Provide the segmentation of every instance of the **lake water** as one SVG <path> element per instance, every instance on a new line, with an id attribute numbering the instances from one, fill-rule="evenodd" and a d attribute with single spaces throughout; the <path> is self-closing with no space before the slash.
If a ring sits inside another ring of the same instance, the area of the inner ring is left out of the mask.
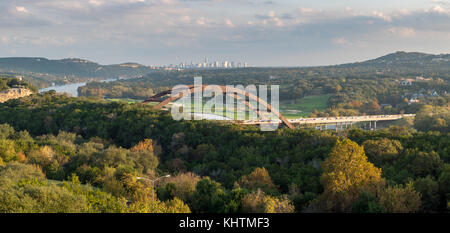
<path id="1" fill-rule="evenodd" d="M 79 83 L 74 83 L 65 85 L 57 86 L 53 86 L 41 89 L 39 89 L 39 93 L 41 93 L 49 91 L 54 90 L 59 93 L 67 93 L 73 96 L 74 97 L 78 97 L 78 88 L 86 85 L 86 82 L 81 82 Z M 108 82 L 115 81 L 118 79 L 106 79 L 104 80 L 99 81 L 101 82 Z"/>

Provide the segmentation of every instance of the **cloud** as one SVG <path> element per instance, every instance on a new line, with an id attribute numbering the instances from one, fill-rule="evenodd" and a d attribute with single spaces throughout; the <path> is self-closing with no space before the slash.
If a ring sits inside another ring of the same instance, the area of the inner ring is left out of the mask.
<path id="1" fill-rule="evenodd" d="M 231 27 L 231 28 L 235 27 L 233 23 L 232 24 L 231 20 L 227 19 L 225 21 L 226 26 Z"/>
<path id="2" fill-rule="evenodd" d="M 29 13 L 29 12 L 25 7 L 21 6 L 16 6 L 16 8 L 15 8 L 17 12 L 24 13 Z"/>
<path id="3" fill-rule="evenodd" d="M 203 17 L 201 17 L 196 20 L 196 24 L 202 26 L 207 26 L 207 20 Z"/>
<path id="4" fill-rule="evenodd" d="M 292 16 L 289 14 L 284 14 L 281 16 L 277 16 L 275 12 L 276 11 L 271 10 L 266 14 L 256 14 L 254 17 L 257 19 L 262 20 L 262 25 L 274 25 L 278 27 L 280 27 L 284 26 L 284 23 L 282 19 L 280 18 L 287 19 L 292 19 Z"/>
<path id="5" fill-rule="evenodd" d="M 373 16 L 380 18 L 386 21 L 390 22 L 392 21 L 392 17 L 384 14 L 384 13 L 376 11 L 373 11 Z"/>
<path id="6" fill-rule="evenodd" d="M 416 31 L 412 28 L 400 27 L 401 28 L 395 27 L 393 27 L 389 29 L 389 32 L 393 34 L 393 35 L 397 35 L 403 37 L 410 38 L 415 36 L 416 35 Z"/>

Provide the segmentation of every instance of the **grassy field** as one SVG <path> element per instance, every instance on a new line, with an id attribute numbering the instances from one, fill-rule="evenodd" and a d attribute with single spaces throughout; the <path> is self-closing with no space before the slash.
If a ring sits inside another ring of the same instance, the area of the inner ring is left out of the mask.
<path id="1" fill-rule="evenodd" d="M 328 100 L 332 95 L 311 95 L 313 96 L 308 96 L 301 99 L 280 101 L 280 112 L 287 118 L 292 118 L 307 117 L 316 109 L 319 111 L 325 110 L 327 108 L 327 104 Z"/>
<path id="2" fill-rule="evenodd" d="M 126 98 L 112 98 L 110 99 L 106 99 L 106 100 L 114 102 L 123 101 L 121 102 L 134 103 L 141 102 L 144 100 L 138 100 Z"/>
<path id="3" fill-rule="evenodd" d="M 321 111 L 327 108 L 327 102 L 331 95 L 311 95 L 313 96 L 308 96 L 304 98 L 295 100 L 288 100 L 280 101 L 280 112 L 287 118 L 294 118 L 307 117 L 316 109 Z M 123 101 L 129 103 L 143 102 L 141 101 L 143 100 L 126 99 L 106 99 L 109 101 Z M 218 109 L 217 108 L 218 112 L 223 112 L 222 116 L 225 116 L 226 109 Z M 152 107 L 158 103 L 149 103 Z M 193 107 L 191 104 L 191 112 L 195 112 Z M 240 111 L 239 115 L 242 115 L 244 112 Z M 203 101 L 203 105 L 207 102 Z M 248 112 L 245 113 L 248 114 Z"/>

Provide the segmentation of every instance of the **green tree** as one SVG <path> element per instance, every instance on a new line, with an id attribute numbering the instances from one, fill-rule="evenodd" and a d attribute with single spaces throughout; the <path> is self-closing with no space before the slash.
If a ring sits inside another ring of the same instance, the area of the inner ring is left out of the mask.
<path id="1" fill-rule="evenodd" d="M 441 201 L 439 193 L 439 184 L 430 176 L 428 176 L 424 178 L 420 178 L 415 181 L 414 182 L 414 186 L 415 190 L 419 192 L 421 195 L 422 199 L 422 210 L 426 212 L 433 212 L 438 210 L 438 209 L 441 205 L 440 201 Z"/>
<path id="2" fill-rule="evenodd" d="M 403 148 L 399 140 L 391 140 L 386 138 L 382 138 L 377 140 L 368 140 L 363 143 L 364 148 L 367 156 L 369 160 L 375 165 L 380 167 L 386 163 L 392 164 L 395 160 L 400 152 L 401 152 Z"/>
<path id="3" fill-rule="evenodd" d="M 404 168 L 411 172 L 417 177 L 425 177 L 429 175 L 438 178 L 442 170 L 444 162 L 440 158 L 439 154 L 433 151 L 431 152 L 423 152 L 416 149 L 408 149 L 401 157 L 396 165 L 399 168 Z"/>
<path id="4" fill-rule="evenodd" d="M 379 195 L 379 202 L 384 208 L 388 213 L 408 213 L 419 212 L 421 205 L 421 197 L 420 193 L 415 190 L 412 183 L 409 183 L 404 186 L 400 185 L 392 187 L 388 187 L 382 191 Z"/>
<path id="5" fill-rule="evenodd" d="M 213 181 L 208 177 L 202 179 L 197 183 L 196 190 L 193 196 L 191 204 L 192 210 L 195 213 L 220 213 L 224 211 L 226 193 L 221 187 L 220 183 Z"/>
<path id="6" fill-rule="evenodd" d="M 12 161 L 17 160 L 17 154 L 14 148 L 15 148 L 15 144 L 13 140 L 5 139 L 0 139 L 0 157 L 4 162 L 8 162 Z"/>
<path id="7" fill-rule="evenodd" d="M 372 193 L 364 192 L 362 192 L 357 201 L 353 204 L 352 208 L 352 212 L 355 213 L 383 213 L 384 211 L 384 207 L 379 204 L 377 199 Z"/>

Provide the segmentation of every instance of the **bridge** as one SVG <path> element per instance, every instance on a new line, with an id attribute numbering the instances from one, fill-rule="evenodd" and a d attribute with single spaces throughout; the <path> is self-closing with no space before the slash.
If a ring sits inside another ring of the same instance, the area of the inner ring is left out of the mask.
<path id="1" fill-rule="evenodd" d="M 406 117 L 415 117 L 415 114 L 400 114 L 396 115 L 375 115 L 357 116 L 335 117 L 326 117 L 308 118 L 288 119 L 289 123 L 293 124 L 317 126 L 321 128 L 325 127 L 325 128 L 329 125 L 335 125 L 336 130 L 346 128 L 356 123 L 364 122 L 368 123 L 369 129 L 376 129 L 377 125 L 377 122 L 384 121 L 393 121 L 405 118 Z M 252 121 L 246 120 L 248 121 L 241 121 L 240 124 L 250 125 L 254 125 L 274 123 L 274 122 L 258 120 Z M 282 123 L 279 120 L 278 123 Z"/>
<path id="2" fill-rule="evenodd" d="M 405 117 L 414 117 L 415 114 L 383 115 L 354 116 L 342 117 L 327 117 L 309 118 L 287 119 L 279 112 L 266 102 L 258 97 L 252 94 L 236 88 L 231 88 L 223 86 L 218 86 L 223 92 L 237 100 L 242 102 L 251 110 L 256 112 L 260 119 L 258 120 L 248 120 L 240 121 L 232 120 L 236 123 L 247 125 L 254 125 L 280 123 L 292 129 L 294 128 L 294 124 L 303 125 L 310 125 L 314 127 L 326 128 L 330 125 L 335 125 L 336 132 L 340 128 L 341 130 L 356 123 L 364 122 L 368 123 L 370 129 L 376 129 L 377 125 L 377 122 L 384 121 L 393 121 L 401 119 Z M 200 86 L 188 85 L 186 92 L 181 92 L 171 97 L 171 91 L 167 90 L 157 94 L 142 102 L 144 103 L 157 102 L 159 103 L 152 108 L 159 109 L 181 98 L 185 95 L 190 95 L 196 92 L 202 92 L 209 86 L 205 85 Z M 267 120 L 267 117 L 259 111 L 246 100 L 246 98 L 256 101 L 261 105 L 265 106 L 271 113 L 278 117 L 279 120 Z M 227 91 L 231 91 L 235 94 L 228 94 Z M 245 96 L 243 98 L 239 97 L 239 95 Z"/>

